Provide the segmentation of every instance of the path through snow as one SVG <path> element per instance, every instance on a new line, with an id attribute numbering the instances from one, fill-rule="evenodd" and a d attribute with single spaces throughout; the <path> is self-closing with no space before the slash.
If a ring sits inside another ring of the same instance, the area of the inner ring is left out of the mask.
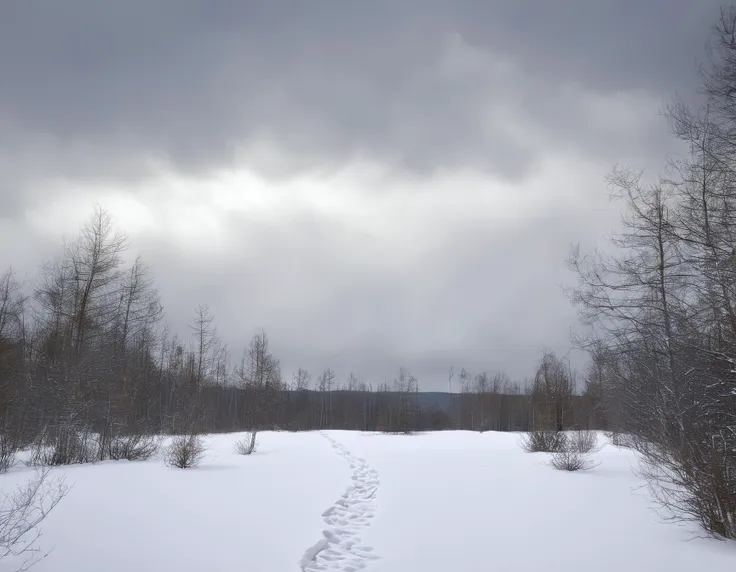
<path id="1" fill-rule="evenodd" d="M 365 460 L 354 455 L 349 449 L 326 434 L 322 433 L 340 455 L 348 460 L 352 473 L 351 477 L 352 483 L 340 499 L 321 514 L 327 527 L 323 532 L 323 538 L 314 545 L 305 551 L 300 563 L 303 572 L 357 572 L 364 569 L 369 561 L 379 558 L 373 554 L 372 547 L 362 545 L 359 534 L 370 522 L 374 515 L 376 506 L 376 495 L 379 483 L 378 474 Z"/>

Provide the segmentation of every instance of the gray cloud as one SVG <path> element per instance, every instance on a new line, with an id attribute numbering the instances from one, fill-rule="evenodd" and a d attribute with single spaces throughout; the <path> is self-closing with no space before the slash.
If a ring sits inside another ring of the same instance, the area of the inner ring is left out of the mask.
<path id="1" fill-rule="evenodd" d="M 205 177 L 215 170 L 245 164 L 274 181 L 337 169 L 360 157 L 389 169 L 388 180 L 424 188 L 439 174 L 471 169 L 520 189 L 554 154 L 572 171 L 586 170 L 598 176 L 619 160 L 655 166 L 672 146 L 656 108 L 677 92 L 691 97 L 697 81 L 696 67 L 717 14 L 718 2 L 606 0 L 467 1 L 275 2 L 139 0 L 103 5 L 92 0 L 2 2 L 0 17 L 0 237 L 31 235 L 22 213 L 89 182 L 133 188 L 157 175 L 162 163 L 183 177 Z M 233 346 L 242 344 L 256 327 L 267 327 L 287 366 L 332 367 L 381 379 L 403 362 L 430 379 L 443 379 L 448 365 L 505 369 L 517 378 L 525 375 L 543 345 L 565 350 L 574 315 L 557 288 L 566 275 L 563 262 L 568 242 L 595 237 L 611 214 L 597 214 L 599 186 L 593 175 L 575 179 L 575 189 L 547 189 L 569 197 L 549 205 L 543 216 L 520 218 L 511 227 L 495 228 L 490 216 L 481 223 L 452 218 L 436 249 L 396 268 L 380 264 L 393 253 L 364 240 L 360 254 L 351 250 L 356 234 L 332 221 L 303 214 L 278 231 L 250 220 L 247 234 L 238 230 L 239 217 L 222 221 L 240 239 L 230 248 L 204 256 L 148 236 L 137 243 L 154 267 L 173 324 L 181 329 L 193 305 L 209 300 Z M 24 263 L 49 248 L 36 236 L 21 251 Z M 0 263 L 13 262 L 19 252 L 4 251 Z"/>
<path id="2" fill-rule="evenodd" d="M 495 117 L 488 126 L 478 119 L 478 110 L 509 100 L 523 107 L 540 130 L 583 147 L 602 136 L 574 123 L 575 110 L 567 109 L 556 88 L 563 81 L 578 82 L 581 90 L 642 89 L 664 97 L 690 83 L 715 12 L 715 2 L 588 2 L 580 1 L 519 3 L 508 0 L 489 2 L 371 2 L 358 8 L 341 2 L 285 3 L 136 1 L 102 7 L 92 0 L 32 1 L 4 3 L 0 25 L 0 125 L 5 117 L 5 133 L 0 142 L 5 153 L 27 149 L 63 159 L 55 168 L 80 176 L 105 177 L 109 173 L 146 171 L 148 154 L 168 159 L 180 170 L 201 170 L 233 163 L 237 146 L 269 137 L 288 156 L 300 156 L 290 168 L 340 163 L 354 154 L 364 154 L 403 168 L 425 172 L 445 166 L 471 165 L 514 178 L 522 177 L 538 151 L 533 144 L 513 140 Z M 448 35 L 455 33 L 474 47 L 508 59 L 520 69 L 518 75 L 471 67 L 467 72 L 445 73 L 440 69 Z"/>
<path id="3" fill-rule="evenodd" d="M 233 242 L 244 247 L 191 260 L 191 254 L 155 241 L 146 241 L 162 292 L 177 293 L 168 297 L 167 312 L 177 330 L 182 331 L 196 304 L 205 299 L 218 319 L 221 334 L 238 353 L 253 332 L 264 327 L 270 334 L 275 352 L 282 357 L 287 373 L 303 366 L 316 373 L 325 367 L 334 367 L 342 380 L 352 371 L 374 383 L 390 380 L 401 363 L 419 374 L 427 388 L 443 387 L 447 367 L 505 371 L 519 381 L 530 374 L 541 350 L 546 347 L 564 354 L 569 348 L 569 333 L 575 321 L 575 312 L 563 299 L 560 286 L 569 279 L 563 260 L 569 246 L 571 226 L 581 236 L 595 236 L 602 219 L 586 218 L 587 208 L 564 201 L 566 209 L 549 214 L 539 212 L 506 224 L 449 220 L 447 232 L 422 254 L 398 263 L 391 243 L 377 244 L 326 219 L 299 217 L 279 228 L 232 221 Z"/>

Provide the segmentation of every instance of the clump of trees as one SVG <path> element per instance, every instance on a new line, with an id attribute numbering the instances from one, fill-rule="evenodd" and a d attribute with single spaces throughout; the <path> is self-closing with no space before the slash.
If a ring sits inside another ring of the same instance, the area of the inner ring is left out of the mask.
<path id="1" fill-rule="evenodd" d="M 589 396 L 612 431 L 629 436 L 629 442 L 642 454 L 643 472 L 651 481 L 655 495 L 679 518 L 695 519 L 711 534 L 736 539 L 736 301 L 736 45 L 736 8 L 724 9 L 716 30 L 710 65 L 703 72 L 704 107 L 695 110 L 677 102 L 668 112 L 675 135 L 689 146 L 687 154 L 672 161 L 665 176 L 654 182 L 646 182 L 641 174 L 617 168 L 609 180 L 613 192 L 625 206 L 622 231 L 614 237 L 611 250 L 584 256 L 574 250 L 569 263 L 581 280 L 570 296 L 596 334 L 586 341 L 594 356 Z"/>
<path id="2" fill-rule="evenodd" d="M 545 452 L 549 453 L 563 451 L 567 444 L 567 435 L 564 431 L 574 423 L 573 405 L 576 382 L 575 374 L 570 365 L 551 352 L 544 352 L 539 363 L 533 382 L 528 392 L 530 408 L 530 423 L 529 430 L 521 436 L 520 446 L 527 452 Z"/>
<path id="3" fill-rule="evenodd" d="M 394 405 L 384 409 L 384 414 L 379 422 L 379 430 L 396 434 L 410 434 L 419 429 L 420 415 L 420 407 L 418 398 L 419 390 L 419 383 L 417 378 L 406 368 L 402 366 L 399 370 L 393 384 Z M 387 395 L 390 390 L 387 384 L 382 388 Z"/>
<path id="4" fill-rule="evenodd" d="M 538 366 L 530 392 L 532 423 L 532 430 L 562 432 L 572 420 L 572 401 L 576 386 L 575 374 L 570 366 L 552 352 L 545 352 L 542 357 Z"/>
<path id="5" fill-rule="evenodd" d="M 451 428 L 465 429 L 475 431 L 514 431 L 526 429 L 530 421 L 529 404 L 518 382 L 512 382 L 502 371 L 492 375 L 486 371 L 479 372 L 474 375 L 465 368 L 461 368 L 457 375 L 452 367 L 449 376 L 450 388 L 456 376 L 460 390 L 459 394 L 455 395 L 451 416 Z"/>
<path id="6" fill-rule="evenodd" d="M 106 211 L 97 207 L 77 238 L 65 243 L 59 257 L 43 266 L 37 285 L 23 287 L 9 270 L 0 279 L 0 467 L 10 466 L 19 447 L 32 447 L 37 464 L 54 465 L 113 459 L 149 459 L 158 449 L 157 434 L 196 434 L 219 426 L 223 417 L 228 417 L 232 428 L 266 426 L 282 402 L 279 394 L 284 388 L 278 361 L 269 351 L 266 333 L 255 334 L 238 367 L 231 369 L 228 349 L 219 338 L 208 306 L 200 306 L 194 311 L 189 340 L 168 335 L 163 319 L 163 308 L 147 265 L 138 257 L 130 266 L 123 263 L 127 242 Z M 219 399 L 229 391 L 238 399 Z"/>

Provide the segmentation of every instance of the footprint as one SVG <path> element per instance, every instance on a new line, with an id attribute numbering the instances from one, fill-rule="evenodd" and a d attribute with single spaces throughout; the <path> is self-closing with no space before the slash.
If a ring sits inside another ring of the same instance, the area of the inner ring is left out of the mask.
<path id="1" fill-rule="evenodd" d="M 337 452 L 347 460 L 351 471 L 351 484 L 339 499 L 321 514 L 328 528 L 323 531 L 323 538 L 305 551 L 300 563 L 302 572 L 357 572 L 363 570 L 369 561 L 378 559 L 371 546 L 365 546 L 360 543 L 359 533 L 371 523 L 376 507 L 375 500 L 379 484 L 378 473 L 363 459 L 352 454 L 348 448 L 331 438 L 326 433 L 322 433 Z"/>

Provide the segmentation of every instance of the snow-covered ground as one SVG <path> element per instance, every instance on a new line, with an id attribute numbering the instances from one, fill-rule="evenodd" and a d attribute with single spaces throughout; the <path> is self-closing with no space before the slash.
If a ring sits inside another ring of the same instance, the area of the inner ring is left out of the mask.
<path id="1" fill-rule="evenodd" d="M 175 570 L 179 572 L 296 572 L 300 570 L 334 572 L 476 572 L 480 570 L 622 572 L 729 570 L 736 561 L 736 544 L 695 537 L 698 529 L 663 523 L 631 469 L 635 464 L 634 453 L 607 446 L 595 456 L 601 465 L 587 473 L 561 473 L 546 465 L 546 455 L 521 452 L 515 434 L 454 432 L 395 436 L 340 432 L 315 433 L 261 433 L 257 453 L 245 458 L 232 451 L 237 435 L 209 436 L 207 457 L 199 469 L 185 470 L 164 467 L 160 459 L 143 462 L 107 462 L 55 470 L 73 488 L 44 524 L 40 546 L 53 551 L 32 569 L 41 572 L 138 572 Z M 0 488 L 7 493 L 33 475 L 31 470 L 21 466 L 0 477 Z"/>

